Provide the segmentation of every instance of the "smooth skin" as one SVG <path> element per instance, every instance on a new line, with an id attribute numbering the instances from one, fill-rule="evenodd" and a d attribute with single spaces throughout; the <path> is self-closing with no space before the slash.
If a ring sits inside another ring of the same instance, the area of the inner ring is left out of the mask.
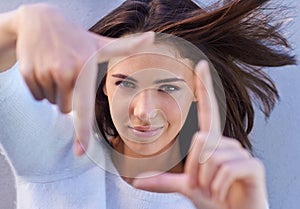
<path id="1" fill-rule="evenodd" d="M 76 93 L 81 100 L 74 100 L 73 106 L 76 106 L 76 114 L 78 117 L 78 125 L 76 128 L 76 138 L 74 141 L 74 153 L 79 156 L 82 155 L 87 148 L 91 132 L 94 102 L 91 98 L 92 90 L 88 94 L 83 90 L 89 89 L 93 89 L 95 85 L 95 76 L 97 72 L 97 63 L 107 61 L 112 57 L 128 55 L 153 42 L 154 38 L 154 32 L 148 32 L 137 36 L 118 39 L 109 38 L 89 32 L 71 23 L 64 18 L 58 8 L 45 4 L 33 4 L 19 7 L 17 10 L 6 13 L 0 15 L 0 72 L 7 70 L 18 60 L 21 73 L 34 98 L 38 100 L 46 99 L 50 102 L 58 105 L 62 113 L 69 113 L 72 109 L 72 101 L 74 88 L 78 76 L 84 67 L 86 68 L 85 63 L 89 60 L 88 64 L 91 72 L 86 75 L 85 82 L 80 84 L 82 88 L 77 86 Z"/>

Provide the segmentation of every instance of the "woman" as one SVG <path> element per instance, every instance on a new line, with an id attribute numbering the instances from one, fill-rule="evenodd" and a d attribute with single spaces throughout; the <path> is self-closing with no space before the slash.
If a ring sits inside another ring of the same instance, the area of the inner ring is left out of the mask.
<path id="1" fill-rule="evenodd" d="M 262 110 L 268 116 L 278 95 L 274 83 L 258 68 L 266 66 L 281 66 L 295 63 L 294 58 L 281 50 L 279 46 L 289 46 L 278 30 L 279 26 L 270 26 L 268 16 L 261 11 L 265 1 L 230 1 L 222 6 L 201 9 L 191 1 L 127 1 L 92 27 L 91 31 L 104 36 L 97 36 L 67 23 L 56 9 L 43 5 L 28 6 L 2 16 L 0 35 L 1 56 L 3 72 L 16 61 L 12 54 L 17 53 L 20 70 L 28 87 L 36 99 L 47 98 L 50 102 L 58 105 L 63 112 L 70 111 L 70 100 L 76 79 L 79 78 L 74 99 L 76 132 L 75 153 L 82 155 L 87 147 L 90 131 L 89 126 L 91 119 L 92 90 L 84 92 L 80 80 L 90 88 L 94 88 L 96 74 L 94 69 L 86 75 L 81 68 L 90 55 L 100 49 L 100 61 L 109 60 L 107 75 L 97 92 L 96 112 L 99 129 L 113 149 L 108 151 L 102 141 L 98 147 L 94 140 L 89 148 L 97 150 L 76 160 L 70 151 L 73 137 L 72 116 L 62 115 L 46 102 L 38 103 L 29 98 L 29 92 L 14 80 L 19 78 L 17 66 L 1 75 L 1 109 L 7 111 L 1 111 L 1 143 L 14 168 L 17 180 L 19 208 L 168 208 L 266 208 L 266 192 L 263 166 L 258 159 L 252 158 L 246 150 L 252 150 L 248 137 L 253 125 L 253 107 L 250 99 L 253 94 L 262 105 Z M 176 137 L 183 121 L 175 117 L 180 113 L 184 119 L 193 100 L 198 103 L 199 130 L 195 133 L 188 156 L 182 161 Z M 151 31 L 169 34 L 183 38 L 202 50 L 210 61 L 211 76 L 206 62 L 199 62 L 199 57 L 194 58 L 192 53 L 179 43 L 157 38 L 151 45 L 151 33 L 135 38 L 119 39 L 112 43 L 110 39 L 105 37 L 118 38 L 146 31 Z M 104 165 L 120 176 L 100 169 L 88 158 L 95 159 L 107 158 Z M 129 99 L 122 108 L 118 109 L 120 95 Z M 165 82 L 171 76 L 179 81 L 181 86 Z M 177 71 L 167 69 L 173 63 L 180 67 Z M 162 70 L 155 66 L 158 52 Z M 226 118 L 221 114 L 221 123 L 218 117 L 218 107 L 222 113 L 226 110 Z M 23 25 L 25 21 L 35 21 L 30 27 Z M 166 101 L 172 108 L 166 109 L 161 101 Z M 127 108 L 129 118 L 120 117 Z M 218 142 L 217 148 L 204 141 Z M 110 59 L 117 56 L 125 56 L 129 54 L 133 55 L 125 58 Z M 159 175 L 144 173 L 149 171 L 159 171 Z M 186 89 L 186 94 L 171 95 Z M 222 85 L 226 100 L 222 101 Z M 181 95 L 187 96 L 180 104 Z M 34 48 L 36 39 L 41 42 Z M 77 31 L 65 35 L 65 31 Z M 152 158 L 162 153 L 167 155 Z M 214 87 L 217 97 L 213 97 Z M 212 64 L 217 71 L 212 71 Z M 67 46 L 62 50 L 61 45 Z"/>

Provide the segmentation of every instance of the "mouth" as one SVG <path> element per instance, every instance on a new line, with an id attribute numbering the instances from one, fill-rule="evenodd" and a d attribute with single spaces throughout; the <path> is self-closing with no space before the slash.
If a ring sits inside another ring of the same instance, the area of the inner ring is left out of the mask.
<path id="1" fill-rule="evenodd" d="M 128 126 L 129 129 L 132 134 L 137 137 L 146 138 L 152 137 L 157 135 L 160 134 L 163 129 L 163 126 Z"/>

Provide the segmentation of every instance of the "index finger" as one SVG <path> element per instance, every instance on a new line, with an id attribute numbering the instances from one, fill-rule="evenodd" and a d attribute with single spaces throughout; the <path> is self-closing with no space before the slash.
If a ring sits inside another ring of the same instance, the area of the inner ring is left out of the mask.
<path id="1" fill-rule="evenodd" d="M 77 78 L 74 89 L 73 98 L 73 112 L 72 110 L 73 115 L 73 119 L 76 137 L 74 150 L 75 154 L 79 156 L 83 154 L 87 150 L 90 138 L 92 137 L 92 133 L 94 109 L 95 104 L 96 90 L 97 65 L 96 56 L 92 56 L 85 64 L 83 68 Z"/>
<path id="2" fill-rule="evenodd" d="M 102 36 L 98 36 L 99 42 L 98 62 L 103 62 L 107 61 L 112 58 L 122 56 L 127 56 L 136 53 L 140 50 L 146 47 L 154 42 L 155 33 L 151 31 L 139 34 L 132 34 L 124 37 L 118 38 L 110 38 Z"/>
<path id="3" fill-rule="evenodd" d="M 205 142 L 202 148 L 202 152 L 199 159 L 200 163 L 205 162 L 213 153 L 215 149 L 218 145 L 222 135 L 221 130 L 221 125 L 220 118 L 219 109 L 216 96 L 214 91 L 213 84 L 208 62 L 202 59 L 197 65 L 195 69 L 195 79 L 196 89 L 195 94 L 197 102 L 198 121 L 200 132 L 206 133 L 207 139 L 206 137 Z"/>
<path id="4" fill-rule="evenodd" d="M 209 67 L 208 62 L 202 59 L 197 65 L 195 69 L 195 79 L 196 89 L 195 94 L 197 102 L 198 118 L 199 130 L 208 133 L 212 132 L 218 135 L 221 133 L 221 129 L 219 111 L 217 100 L 214 91 L 212 79 Z"/>
<path id="5" fill-rule="evenodd" d="M 135 35 L 128 37 L 115 39 L 102 36 L 98 36 L 99 41 L 100 45 L 99 51 L 92 56 L 85 64 L 83 68 L 77 78 L 75 85 L 73 97 L 73 115 L 76 137 L 74 150 L 76 155 L 81 155 L 87 150 L 89 142 L 93 135 L 93 131 L 92 129 L 93 125 L 95 100 L 96 96 L 96 88 L 98 64 L 99 62 L 103 62 L 115 57 L 122 56 L 127 56 L 137 52 L 144 47 L 150 44 L 154 41 L 154 32 L 148 32 L 141 35 Z M 103 71 L 101 74 L 104 75 Z"/>

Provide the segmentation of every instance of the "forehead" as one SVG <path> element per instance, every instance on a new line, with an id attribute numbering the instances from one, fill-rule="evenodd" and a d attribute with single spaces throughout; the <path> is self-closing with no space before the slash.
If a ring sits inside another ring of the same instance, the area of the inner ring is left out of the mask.
<path id="1" fill-rule="evenodd" d="M 137 75 L 141 73 L 153 77 L 157 77 L 170 75 L 174 75 L 178 77 L 189 79 L 189 77 L 193 75 L 193 71 L 191 62 L 187 59 L 177 58 L 165 54 L 151 53 L 153 52 L 147 53 L 142 53 L 130 56 L 119 60 L 114 62 L 114 63 L 109 65 L 108 74 L 113 74 L 117 73 L 121 74 L 125 74 L 128 76 L 133 75 Z"/>

